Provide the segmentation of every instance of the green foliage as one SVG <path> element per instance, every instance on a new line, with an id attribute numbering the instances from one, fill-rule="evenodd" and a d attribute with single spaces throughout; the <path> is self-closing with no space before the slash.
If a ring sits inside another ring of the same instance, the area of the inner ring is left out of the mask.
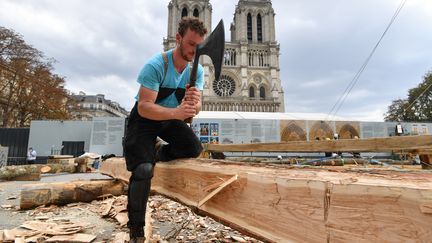
<path id="1" fill-rule="evenodd" d="M 388 108 L 388 110 L 385 114 L 385 121 L 394 121 L 417 122 L 432 122 L 432 72 L 428 72 L 424 77 L 422 82 L 415 88 L 411 88 L 408 92 L 408 97 L 405 99 L 399 99 L 392 101 L 392 104 Z"/>

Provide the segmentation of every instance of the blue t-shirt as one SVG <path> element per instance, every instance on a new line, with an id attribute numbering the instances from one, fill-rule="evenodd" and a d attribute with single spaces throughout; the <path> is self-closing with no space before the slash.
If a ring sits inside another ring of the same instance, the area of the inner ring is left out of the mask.
<path id="1" fill-rule="evenodd" d="M 173 89 L 184 92 L 185 86 L 189 82 L 191 69 L 190 65 L 186 66 L 182 73 L 178 73 L 174 66 L 172 55 L 173 50 L 172 49 L 167 52 L 168 64 L 167 73 L 164 81 L 162 80 L 164 76 L 164 61 L 161 53 L 154 56 L 146 63 L 140 72 L 137 81 L 139 84 L 149 89 L 159 92 L 161 88 Z M 156 104 L 166 107 L 174 108 L 178 106 L 179 104 L 174 90 L 168 97 L 156 101 Z M 203 90 L 204 71 L 202 66 L 199 63 L 197 73 L 196 87 L 200 90 Z M 139 91 L 135 98 L 138 102 L 139 98 Z"/>

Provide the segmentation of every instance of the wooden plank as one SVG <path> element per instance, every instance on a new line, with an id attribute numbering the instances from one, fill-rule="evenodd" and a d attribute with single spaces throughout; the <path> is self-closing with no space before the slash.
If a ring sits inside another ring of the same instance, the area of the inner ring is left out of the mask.
<path id="1" fill-rule="evenodd" d="M 355 139 L 350 139 L 314 141 L 301 141 L 278 143 L 267 143 L 245 144 L 210 144 L 207 146 L 207 150 L 213 152 L 326 152 L 330 151 L 337 152 L 379 152 L 402 151 L 409 151 L 419 149 L 432 149 L 432 135 L 422 135 L 420 136 L 407 136 L 383 138 Z"/>
<path id="2" fill-rule="evenodd" d="M 89 202 L 102 195 L 109 194 L 116 196 L 122 195 L 125 193 L 123 182 L 111 180 L 97 180 L 93 181 L 77 181 L 65 183 L 47 183 L 32 185 L 25 185 L 21 191 L 20 202 L 20 209 L 28 209 L 43 205 L 55 204 L 58 205 L 63 205 L 74 202 Z"/>
<path id="3" fill-rule="evenodd" d="M 40 174 L 43 169 L 44 172 L 48 165 L 50 169 L 46 172 L 52 173 L 67 172 L 71 173 L 75 172 L 75 165 L 57 164 L 44 165 L 42 164 L 34 164 L 32 165 L 6 166 L 0 168 L 0 180 L 16 180 L 29 179 L 34 176 L 38 181 L 40 178 Z M 29 178 L 25 177 L 29 176 Z"/>
<path id="4" fill-rule="evenodd" d="M 269 242 L 402 242 L 409 241 L 428 242 L 432 237 L 430 226 L 432 222 L 432 174 L 427 172 L 352 171 L 304 168 L 261 166 L 221 162 L 216 160 L 189 159 L 156 164 L 151 190 L 181 202 L 201 214 L 209 216 L 244 233 Z M 127 181 L 131 174 L 126 170 L 124 159 L 116 158 L 102 162 L 101 172 Z M 208 188 L 213 188 L 222 180 L 227 180 L 237 174 L 238 178 L 208 200 L 205 204 L 198 208 L 198 204 L 208 193 Z"/>

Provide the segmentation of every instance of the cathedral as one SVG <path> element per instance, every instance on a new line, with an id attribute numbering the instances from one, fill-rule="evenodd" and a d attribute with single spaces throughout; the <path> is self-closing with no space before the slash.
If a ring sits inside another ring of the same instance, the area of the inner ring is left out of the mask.
<path id="1" fill-rule="evenodd" d="M 279 45 L 275 38 L 275 23 L 274 18 L 275 14 L 270 0 L 239 0 L 236 6 L 233 21 L 230 26 L 231 40 L 225 43 L 225 53 L 221 76 L 218 81 L 214 80 L 214 70 L 210 59 L 206 56 L 201 57 L 200 61 L 204 68 L 205 74 L 203 97 L 203 111 L 230 111 L 253 112 L 284 112 L 284 93 L 281 84 L 279 62 Z M 180 18 L 187 16 L 195 16 L 202 20 L 210 33 L 213 29 L 212 24 L 212 7 L 209 0 L 170 0 L 168 7 L 168 33 L 163 42 L 165 51 L 176 46 L 175 36 Z"/>

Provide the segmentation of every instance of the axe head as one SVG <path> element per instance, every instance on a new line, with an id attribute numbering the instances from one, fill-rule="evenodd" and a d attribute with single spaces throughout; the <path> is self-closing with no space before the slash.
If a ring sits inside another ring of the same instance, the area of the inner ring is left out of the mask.
<path id="1" fill-rule="evenodd" d="M 209 56 L 212 61 L 213 65 L 215 69 L 215 80 L 218 80 L 220 76 L 224 55 L 225 44 L 225 40 L 224 27 L 223 20 L 221 20 L 211 34 L 200 44 L 196 48 L 195 56 L 192 70 L 190 82 L 191 86 L 195 86 L 197 68 L 198 66 L 199 58 L 201 55 L 205 55 Z"/>

